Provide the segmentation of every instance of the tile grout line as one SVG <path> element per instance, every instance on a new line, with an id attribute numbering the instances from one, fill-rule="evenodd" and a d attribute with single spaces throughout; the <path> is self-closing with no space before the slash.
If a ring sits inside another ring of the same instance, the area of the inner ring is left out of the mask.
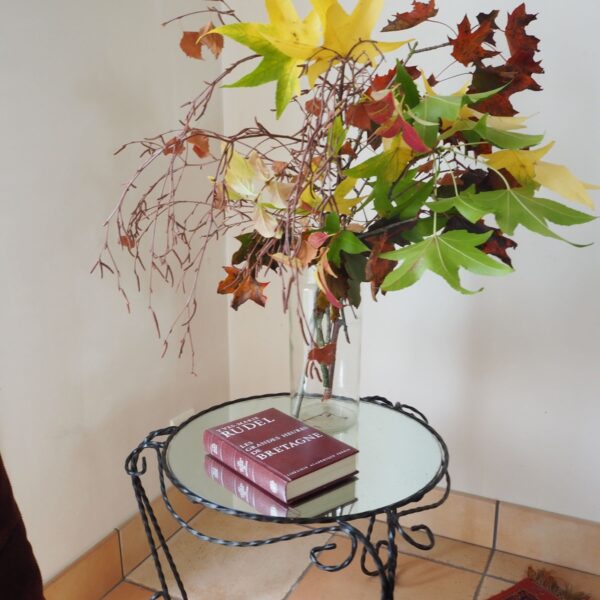
<path id="1" fill-rule="evenodd" d="M 306 567 L 294 582 L 291 586 L 288 591 L 282 599 L 283 600 L 289 600 L 291 595 L 306 575 L 313 565 L 310 561 Z M 335 534 L 332 533 L 325 543 L 327 544 L 331 543 L 334 538 L 335 538 Z"/>
<path id="2" fill-rule="evenodd" d="M 492 546 L 485 568 L 482 574 L 478 585 L 474 593 L 472 600 L 478 600 L 479 595 L 490 566 L 494 555 L 496 550 L 497 538 L 498 527 L 499 521 L 499 517 L 500 501 L 497 499 L 495 508 L 494 523 Z"/>
<path id="3" fill-rule="evenodd" d="M 469 568 L 464 566 L 442 561 L 434 558 L 430 558 L 426 555 L 421 555 L 416 553 L 412 553 L 404 551 L 398 550 L 398 555 L 408 556 L 414 558 L 416 558 L 442 566 L 448 567 L 477 575 L 480 575 L 484 572 L 479 570 Z"/>

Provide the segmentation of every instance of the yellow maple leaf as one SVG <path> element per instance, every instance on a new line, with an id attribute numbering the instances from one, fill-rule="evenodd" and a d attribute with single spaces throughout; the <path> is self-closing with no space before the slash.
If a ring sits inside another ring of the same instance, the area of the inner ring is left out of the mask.
<path id="1" fill-rule="evenodd" d="M 570 200 L 583 204 L 594 209 L 594 204 L 587 190 L 590 189 L 600 189 L 600 186 L 585 183 L 581 181 L 565 166 L 540 161 L 535 166 L 535 171 L 534 180 L 543 186 Z"/>
<path id="2" fill-rule="evenodd" d="M 308 75 L 311 86 L 315 83 L 316 79 L 341 57 L 349 57 L 361 63 L 370 62 L 374 65 L 381 53 L 389 52 L 402 46 L 410 41 L 390 42 L 375 41 L 371 39 L 372 31 L 380 17 L 385 0 L 359 0 L 353 11 L 349 15 L 337 0 L 310 0 L 324 27 L 324 40 L 321 50 L 314 56 L 315 60 L 308 68 Z"/>
<path id="3" fill-rule="evenodd" d="M 536 165 L 544 155 L 548 153 L 555 143 L 551 142 L 538 150 L 502 150 L 489 154 L 482 154 L 488 165 L 495 170 L 506 169 L 519 183 L 524 184 L 535 180 L 536 169 Z"/>

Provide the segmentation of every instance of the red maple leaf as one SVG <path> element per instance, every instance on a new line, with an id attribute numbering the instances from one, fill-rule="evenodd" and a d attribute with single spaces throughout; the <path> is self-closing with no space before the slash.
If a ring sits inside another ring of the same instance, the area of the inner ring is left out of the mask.
<path id="1" fill-rule="evenodd" d="M 382 75 L 376 75 L 373 79 L 370 87 L 367 92 L 367 95 L 371 95 L 372 91 L 380 91 L 388 88 L 390 83 L 393 81 L 396 75 L 396 68 L 394 67 L 386 73 Z"/>
<path id="2" fill-rule="evenodd" d="M 485 66 L 478 63 L 474 73 L 471 87 L 469 91 L 473 93 L 488 91 L 505 86 L 500 92 L 476 105 L 477 110 L 500 116 L 514 116 L 517 112 L 512 105 L 511 96 L 518 92 L 525 90 L 539 91 L 542 87 L 531 75 L 544 73 L 541 63 L 534 58 L 539 46 L 539 39 L 528 34 L 525 29 L 537 16 L 526 13 L 525 5 L 521 3 L 508 17 L 505 33 L 511 55 L 504 65 L 494 66 Z"/>
<path id="3" fill-rule="evenodd" d="M 382 30 L 383 32 L 396 31 L 408 29 L 413 27 L 437 15 L 438 11 L 435 5 L 435 0 L 431 0 L 427 3 L 419 2 L 413 0 L 413 8 L 410 12 L 397 13 Z"/>
<path id="4" fill-rule="evenodd" d="M 348 107 L 346 111 L 346 123 L 351 126 L 354 126 L 360 129 L 367 130 L 371 129 L 371 120 L 368 114 L 364 103 L 360 103 Z"/>
<path id="5" fill-rule="evenodd" d="M 496 27 L 493 12 L 483 18 L 476 29 L 472 30 L 468 17 L 466 15 L 463 20 L 458 26 L 458 36 L 454 39 L 449 38 L 449 41 L 453 47 L 452 56 L 463 65 L 468 66 L 473 63 L 478 64 L 484 59 L 496 56 L 499 52 L 496 50 L 487 49 L 483 47 L 484 42 L 490 44 L 490 37 Z"/>
<path id="6" fill-rule="evenodd" d="M 533 21 L 537 19 L 537 15 L 527 13 L 524 2 L 516 8 L 513 12 L 509 14 L 505 31 L 511 56 L 514 56 L 521 53 L 525 53 L 532 56 L 537 52 L 540 40 L 536 37 L 526 33 L 525 28 Z"/>

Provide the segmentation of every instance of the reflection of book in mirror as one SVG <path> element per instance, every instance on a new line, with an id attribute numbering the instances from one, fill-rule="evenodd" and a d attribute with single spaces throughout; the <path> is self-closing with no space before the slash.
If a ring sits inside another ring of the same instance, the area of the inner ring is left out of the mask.
<path id="1" fill-rule="evenodd" d="M 296 503 L 288 505 L 267 493 L 207 454 L 204 463 L 205 470 L 210 479 L 218 483 L 230 492 L 247 506 L 242 505 L 241 510 L 268 516 L 290 518 L 308 518 L 331 513 L 337 515 L 348 514 L 353 504 L 356 500 L 355 493 L 356 478 L 350 479 L 341 484 L 304 498 Z"/>

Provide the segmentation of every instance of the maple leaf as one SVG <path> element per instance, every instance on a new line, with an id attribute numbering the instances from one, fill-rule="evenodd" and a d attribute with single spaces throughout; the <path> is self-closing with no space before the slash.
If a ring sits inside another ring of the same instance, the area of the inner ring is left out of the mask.
<path id="1" fill-rule="evenodd" d="M 358 104 L 350 106 L 346 109 L 345 119 L 347 124 L 365 130 L 369 130 L 371 127 L 371 120 L 365 106 L 365 103 L 358 103 Z"/>
<path id="2" fill-rule="evenodd" d="M 381 258 L 380 255 L 385 252 L 393 251 L 395 247 L 393 243 L 389 241 L 387 233 L 383 233 L 369 240 L 371 247 L 371 252 L 367 261 L 365 271 L 366 280 L 371 283 L 371 293 L 374 301 L 385 278 L 397 265 L 397 261 Z"/>
<path id="3" fill-rule="evenodd" d="M 509 14 L 505 31 L 505 33 L 511 55 L 514 56 L 522 52 L 533 56 L 538 50 L 540 40 L 536 37 L 526 33 L 525 28 L 533 21 L 537 19 L 537 15 L 527 14 L 525 4 L 521 3 L 513 12 Z"/>
<path id="4" fill-rule="evenodd" d="M 481 154 L 489 166 L 497 170 L 506 169 L 520 184 L 526 184 L 535 179 L 536 165 L 544 155 L 548 153 L 555 143 L 552 142 L 547 145 L 536 150 L 502 150 L 489 154 Z"/>
<path id="5" fill-rule="evenodd" d="M 254 201 L 256 204 L 253 217 L 255 230 L 264 237 L 268 238 L 277 237 L 279 229 L 279 223 L 272 211 L 287 209 L 287 200 L 295 184 L 278 181 L 273 172 L 262 160 L 254 150 L 246 159 L 233 150 L 225 174 L 225 185 L 230 198 L 235 201 L 240 200 Z"/>
<path id="6" fill-rule="evenodd" d="M 397 137 L 390 140 L 385 140 L 386 146 L 383 152 L 368 159 L 362 163 L 344 171 L 344 175 L 357 178 L 357 179 L 375 177 L 380 178 L 388 182 L 395 181 L 403 171 L 414 155 L 413 151 L 402 137 Z"/>
<path id="7" fill-rule="evenodd" d="M 506 116 L 513 116 L 517 113 L 512 104 L 510 97 L 520 91 L 526 90 L 539 91 L 542 87 L 533 79 L 532 74 L 540 74 L 544 72 L 540 62 L 535 60 L 534 56 L 538 49 L 539 42 L 537 38 L 526 33 L 525 29 L 537 16 L 526 13 L 524 4 L 520 4 L 508 17 L 505 33 L 509 48 L 510 56 L 505 65 L 491 66 L 477 65 L 470 91 L 478 92 L 505 87 L 499 93 L 483 101 L 475 107 L 479 110 L 493 115 Z"/>
<path id="8" fill-rule="evenodd" d="M 449 41 L 453 47 L 452 56 L 463 65 L 468 66 L 472 63 L 480 63 L 483 59 L 496 56 L 499 51 L 487 49 L 483 47 L 483 43 L 490 43 L 490 35 L 493 35 L 493 29 L 496 28 L 494 17 L 494 13 L 490 13 L 486 18 L 481 20 L 478 27 L 473 31 L 468 18 L 466 15 L 463 20 L 458 26 L 458 36 L 454 39 L 449 38 Z"/>
<path id="9" fill-rule="evenodd" d="M 559 225 L 566 226 L 586 223 L 592 221 L 595 217 L 570 208 L 560 203 L 547 199 L 534 197 L 535 190 L 532 184 L 517 188 L 506 188 L 494 191 L 475 193 L 471 190 L 462 191 L 457 197 L 439 201 L 436 206 L 432 205 L 433 210 L 445 209 L 449 206 L 454 206 L 465 218 L 474 223 L 489 213 L 494 215 L 501 230 L 511 236 L 514 232 L 516 227 L 520 225 L 540 235 L 565 241 L 562 237 L 550 229 L 548 221 Z"/>
<path id="10" fill-rule="evenodd" d="M 264 308 L 267 298 L 262 290 L 268 285 L 268 282 L 259 282 L 249 273 L 244 274 L 244 271 L 232 266 L 230 267 L 223 267 L 227 274 L 226 278 L 220 282 L 217 289 L 217 293 L 222 294 L 233 294 L 233 298 L 231 306 L 235 311 L 246 301 L 251 300 Z"/>
<path id="11" fill-rule="evenodd" d="M 235 23 L 219 27 L 211 32 L 224 35 L 246 46 L 263 58 L 256 69 L 228 87 L 249 87 L 258 86 L 271 81 L 277 81 L 276 100 L 276 110 L 278 119 L 293 97 L 300 93 L 300 79 L 303 65 L 318 50 L 322 29 L 318 15 L 313 10 L 305 19 L 301 20 L 291 0 L 266 0 L 266 6 L 271 24 L 245 23 Z"/>
<path id="12" fill-rule="evenodd" d="M 193 32 L 187 31 L 183 32 L 180 42 L 180 48 L 188 57 L 202 60 L 202 46 L 206 46 L 217 59 L 220 55 L 223 47 L 223 36 L 217 33 L 209 33 L 215 28 L 211 21 L 204 26 L 197 32 Z"/>
<path id="13" fill-rule="evenodd" d="M 354 9 L 349 15 L 337 0 L 310 0 L 323 25 L 324 33 L 324 40 L 321 50 L 314 56 L 315 62 L 310 65 L 308 69 L 309 82 L 312 86 L 319 75 L 325 72 L 341 57 L 349 57 L 361 63 L 369 62 L 374 66 L 381 54 L 397 49 L 406 44 L 409 40 L 397 42 L 384 42 L 372 40 L 371 35 L 383 8 L 384 0 L 358 0 Z"/>
<path id="14" fill-rule="evenodd" d="M 450 286 L 464 294 L 471 294 L 476 292 L 464 288 L 461 284 L 458 269 L 463 268 L 475 273 L 483 275 L 502 275 L 513 271 L 510 267 L 491 258 L 477 248 L 488 240 L 491 234 L 473 234 L 463 230 L 455 230 L 432 236 L 422 241 L 391 252 L 383 253 L 382 257 L 400 261 L 402 264 L 385 278 L 381 288 L 387 291 L 403 289 L 412 285 L 420 279 L 426 270 L 430 270 L 445 279 Z"/>
<path id="15" fill-rule="evenodd" d="M 382 30 L 384 32 L 397 31 L 411 28 L 437 15 L 438 11 L 435 5 L 435 0 L 431 0 L 427 3 L 412 0 L 413 9 L 409 12 L 397 13 Z"/>
<path id="16" fill-rule="evenodd" d="M 587 190 L 592 189 L 600 189 L 600 186 L 585 183 L 576 178 L 574 174 L 565 166 L 541 161 L 535 164 L 535 171 L 534 180 L 543 186 L 570 200 L 581 203 L 593 209 L 594 203 Z"/>
<path id="17" fill-rule="evenodd" d="M 515 241 L 503 235 L 500 229 L 487 226 L 482 220 L 472 223 L 461 215 L 453 215 L 448 221 L 444 227 L 444 231 L 459 230 L 465 230 L 471 233 L 479 234 L 491 232 L 491 236 L 481 245 L 477 247 L 483 252 L 494 256 L 510 267 L 512 267 L 512 261 L 507 252 L 508 249 L 515 249 L 518 245 Z"/>

